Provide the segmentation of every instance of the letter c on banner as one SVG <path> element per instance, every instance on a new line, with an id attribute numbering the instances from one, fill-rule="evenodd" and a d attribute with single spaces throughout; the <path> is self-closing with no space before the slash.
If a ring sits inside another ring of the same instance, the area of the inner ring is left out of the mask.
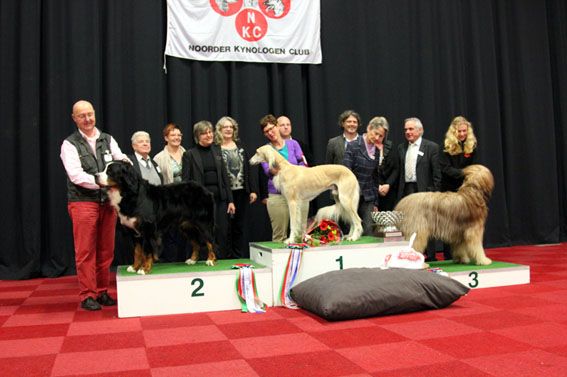
<path id="1" fill-rule="evenodd" d="M 252 42 L 260 40 L 266 35 L 268 26 L 265 16 L 259 11 L 252 9 L 244 9 L 236 16 L 235 22 L 237 31 L 241 37 L 245 40 Z"/>

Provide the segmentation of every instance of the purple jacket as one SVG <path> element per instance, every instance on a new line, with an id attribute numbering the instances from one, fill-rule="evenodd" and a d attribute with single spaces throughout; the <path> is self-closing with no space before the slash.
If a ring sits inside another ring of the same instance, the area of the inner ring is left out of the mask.
<path id="1" fill-rule="evenodd" d="M 304 155 L 298 142 L 292 139 L 284 140 L 288 150 L 288 157 L 287 159 L 291 164 L 305 166 L 303 155 Z M 268 194 L 280 194 L 280 192 L 274 187 L 273 182 L 273 176 L 270 174 L 268 165 L 269 164 L 265 162 L 261 164 L 263 169 L 265 173 L 269 178 L 268 183 Z"/>

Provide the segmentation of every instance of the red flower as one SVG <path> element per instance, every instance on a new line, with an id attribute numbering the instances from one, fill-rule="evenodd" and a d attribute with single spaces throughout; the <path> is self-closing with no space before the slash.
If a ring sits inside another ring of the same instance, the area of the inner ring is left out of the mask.
<path id="1" fill-rule="evenodd" d="M 342 237 L 342 233 L 338 225 L 334 221 L 327 219 L 323 219 L 316 227 L 314 223 L 309 227 L 306 235 L 304 238 L 304 242 L 308 243 L 311 246 L 316 246 L 325 244 L 329 243 L 340 242 Z"/>

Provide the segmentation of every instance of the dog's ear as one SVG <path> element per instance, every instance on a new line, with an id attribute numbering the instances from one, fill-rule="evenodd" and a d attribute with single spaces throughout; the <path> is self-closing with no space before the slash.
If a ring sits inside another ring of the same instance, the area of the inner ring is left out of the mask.
<path id="1" fill-rule="evenodd" d="M 267 158 L 268 166 L 272 169 L 276 170 L 279 169 L 278 163 L 276 161 L 275 156 L 275 152 L 271 151 L 268 154 Z"/>

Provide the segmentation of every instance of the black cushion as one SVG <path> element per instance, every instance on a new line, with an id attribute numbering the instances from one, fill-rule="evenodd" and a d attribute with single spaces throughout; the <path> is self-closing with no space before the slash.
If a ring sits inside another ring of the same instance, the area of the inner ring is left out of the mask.
<path id="1" fill-rule="evenodd" d="M 469 288 L 457 281 L 425 270 L 362 268 L 353 268 L 328 272 L 314 277 L 298 284 L 291 289 L 291 296 L 299 306 L 330 321 L 343 320 L 410 312 L 431 309 L 437 309 L 446 307 L 468 292 Z"/>

